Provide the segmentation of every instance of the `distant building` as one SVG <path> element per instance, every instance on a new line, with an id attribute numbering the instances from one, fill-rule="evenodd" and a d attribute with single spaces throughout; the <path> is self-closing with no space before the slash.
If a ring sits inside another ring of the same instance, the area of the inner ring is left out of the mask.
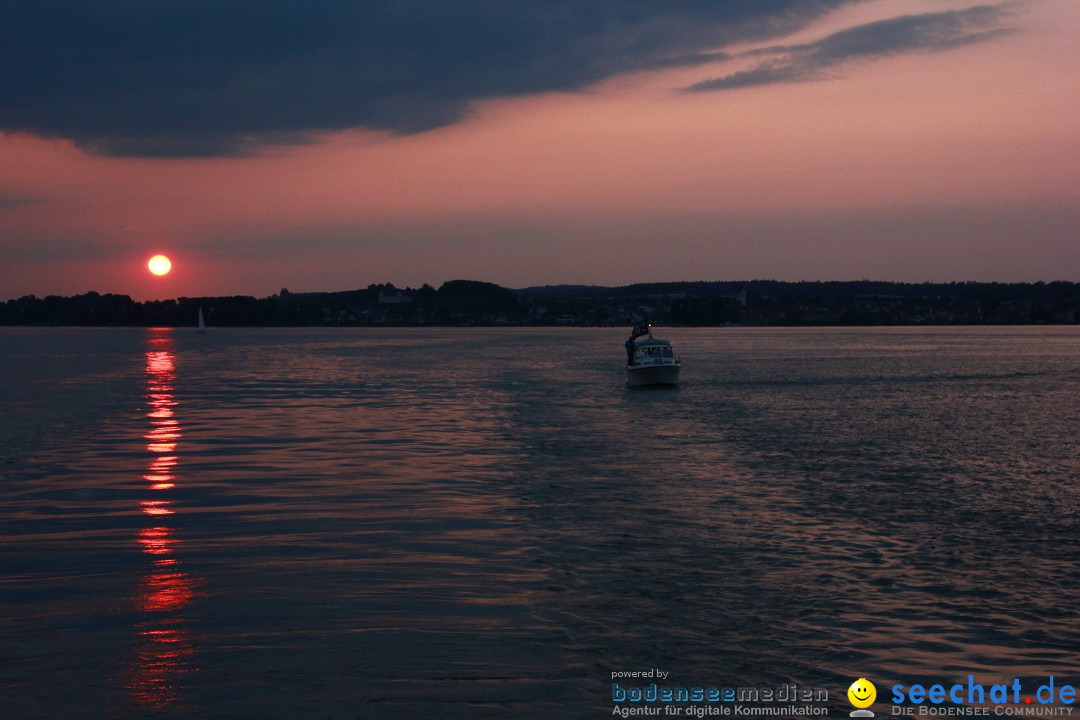
<path id="1" fill-rule="evenodd" d="M 412 303 L 414 299 L 412 296 L 406 296 L 400 290 L 394 294 L 390 294 L 380 291 L 378 297 L 378 305 L 384 305 L 403 304 Z"/>

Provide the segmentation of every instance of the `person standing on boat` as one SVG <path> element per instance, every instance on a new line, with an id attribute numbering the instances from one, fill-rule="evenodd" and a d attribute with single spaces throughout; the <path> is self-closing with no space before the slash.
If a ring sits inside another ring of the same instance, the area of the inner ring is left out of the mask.
<path id="1" fill-rule="evenodd" d="M 627 364 L 632 366 L 634 362 L 635 344 L 636 338 L 647 335 L 651 338 L 650 324 L 646 320 L 632 327 L 630 336 L 625 344 L 627 352 Z"/>

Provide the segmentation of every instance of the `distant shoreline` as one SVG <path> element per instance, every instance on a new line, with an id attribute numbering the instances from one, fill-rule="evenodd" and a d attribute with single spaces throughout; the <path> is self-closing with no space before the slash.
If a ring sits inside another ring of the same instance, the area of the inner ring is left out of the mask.
<path id="1" fill-rule="evenodd" d="M 756 281 L 715 281 L 652 283 L 616 287 L 563 285 L 510 289 L 482 281 L 451 280 L 438 287 L 398 288 L 388 283 L 351 291 L 291 293 L 286 289 L 268 297 L 235 296 L 186 298 L 138 302 L 125 295 L 89 293 L 68 297 L 30 295 L 0 303 L 0 326 L 194 327 L 200 307 L 209 326 L 262 327 L 363 326 L 371 327 L 534 326 L 608 327 L 627 326 L 645 320 L 668 326 L 697 327 L 750 326 L 839 326 L 1072 325 L 1080 321 L 1080 284 L 1066 281 L 1026 283 L 902 283 L 867 281 L 804 282 Z"/>

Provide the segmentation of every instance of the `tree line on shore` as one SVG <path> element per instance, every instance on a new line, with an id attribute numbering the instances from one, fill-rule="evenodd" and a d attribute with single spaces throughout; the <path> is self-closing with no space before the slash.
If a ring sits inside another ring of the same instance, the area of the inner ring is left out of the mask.
<path id="1" fill-rule="evenodd" d="M 896 325 L 919 324 L 1071 324 L 1080 319 L 1080 284 L 1071 282 L 1003 283 L 900 283 L 865 281 L 797 282 L 765 281 L 727 282 L 717 281 L 650 283 L 616 287 L 564 285 L 511 289 L 482 281 L 451 280 L 438 287 L 398 288 L 389 282 L 351 291 L 292 293 L 285 289 L 268 297 L 233 296 L 137 301 L 126 295 L 89 293 L 67 297 L 30 295 L 0 303 L 0 325 L 115 326 L 194 326 L 200 307 L 208 324 L 221 326 L 418 325 L 625 325 L 643 320 L 672 325 Z"/>

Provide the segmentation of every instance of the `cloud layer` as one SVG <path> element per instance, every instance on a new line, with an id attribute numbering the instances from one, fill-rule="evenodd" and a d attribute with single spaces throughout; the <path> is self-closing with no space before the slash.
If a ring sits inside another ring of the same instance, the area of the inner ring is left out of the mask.
<path id="1" fill-rule="evenodd" d="M 71 139 L 81 146 L 102 154 L 164 156 L 242 154 L 269 143 L 299 143 L 319 132 L 359 127 L 405 134 L 451 124 L 466 115 L 473 102 L 487 98 L 576 89 L 621 73 L 675 66 L 692 66 L 724 59 L 723 48 L 735 42 L 762 42 L 786 36 L 829 11 L 858 0 L 713 0 L 632 0 L 456 0 L 453 4 L 431 0 L 157 0 L 39 0 L 31 3 L 4 3 L 0 11 L 0 42 L 5 60 L 0 71 L 0 130 Z M 753 70 L 699 83 L 693 91 L 805 78 L 852 58 L 910 50 L 930 50 L 986 38 L 1001 14 L 991 6 L 971 10 L 890 20 L 841 32 L 812 45 L 777 47 Z"/>
<path id="2" fill-rule="evenodd" d="M 698 92 L 823 79 L 834 69 L 859 60 L 911 52 L 934 52 L 984 41 L 1012 32 L 1005 24 L 1009 14 L 1000 6 L 984 5 L 960 10 L 902 16 L 878 21 L 839 31 L 813 43 L 775 46 L 744 53 L 748 57 L 759 58 L 752 68 L 695 83 L 686 89 L 692 92 Z"/>

